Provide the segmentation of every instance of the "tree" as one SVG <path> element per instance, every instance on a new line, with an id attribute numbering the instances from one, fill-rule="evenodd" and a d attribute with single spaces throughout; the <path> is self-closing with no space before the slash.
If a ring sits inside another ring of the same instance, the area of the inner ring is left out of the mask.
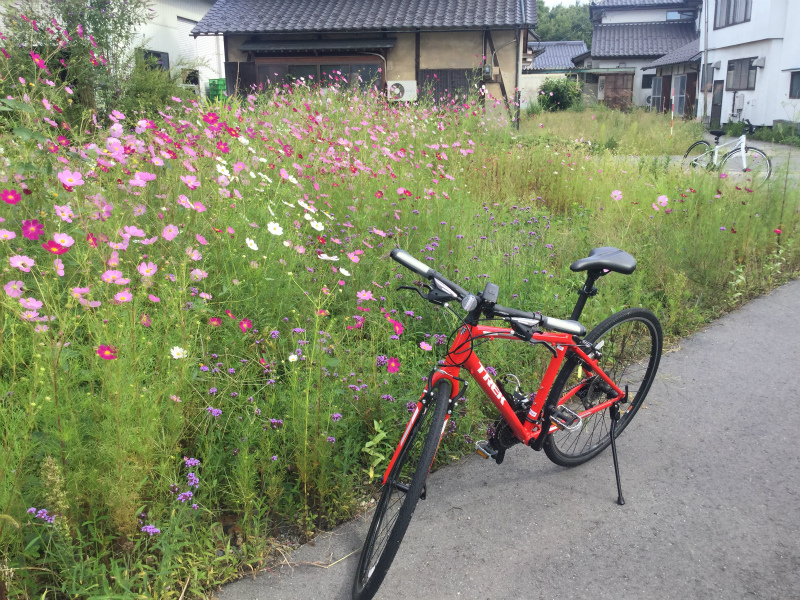
<path id="1" fill-rule="evenodd" d="M 545 5 L 543 0 L 537 0 L 537 24 L 535 31 L 542 41 L 582 40 L 587 44 L 587 48 L 591 49 L 591 43 L 593 27 L 589 14 L 589 5 L 585 4 L 558 5 L 550 9 Z"/>

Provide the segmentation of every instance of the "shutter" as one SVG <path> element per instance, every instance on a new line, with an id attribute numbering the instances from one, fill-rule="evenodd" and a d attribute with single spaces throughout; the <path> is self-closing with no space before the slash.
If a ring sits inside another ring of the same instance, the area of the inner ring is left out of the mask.
<path id="1" fill-rule="evenodd" d="M 180 57 L 187 61 L 194 61 L 197 57 L 197 46 L 195 38 L 191 37 L 191 32 L 197 22 L 179 17 L 177 19 L 177 32 L 179 44 Z"/>

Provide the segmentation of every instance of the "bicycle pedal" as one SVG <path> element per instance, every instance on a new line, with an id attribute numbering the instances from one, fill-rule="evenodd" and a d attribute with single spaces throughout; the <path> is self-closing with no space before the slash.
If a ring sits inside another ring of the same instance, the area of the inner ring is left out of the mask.
<path id="1" fill-rule="evenodd" d="M 489 440 L 484 440 L 476 442 L 476 451 L 478 455 L 485 459 L 495 459 L 498 454 L 497 450 L 493 448 Z"/>
<path id="2" fill-rule="evenodd" d="M 574 431 L 578 429 L 582 426 L 582 419 L 578 414 L 566 407 L 563 406 L 558 408 L 550 415 L 550 420 L 559 430 Z"/>

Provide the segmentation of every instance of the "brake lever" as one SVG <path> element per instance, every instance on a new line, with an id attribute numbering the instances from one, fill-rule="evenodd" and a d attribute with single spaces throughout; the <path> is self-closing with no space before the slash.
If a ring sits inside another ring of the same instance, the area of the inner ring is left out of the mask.
<path id="1" fill-rule="evenodd" d="M 413 286 L 402 285 L 395 289 L 396 291 L 405 290 L 411 290 L 419 294 L 421 298 L 427 300 L 427 296 L 422 294 L 422 293 L 417 287 Z M 423 287 L 428 289 L 429 293 L 431 289 L 430 286 L 423 284 Z"/>

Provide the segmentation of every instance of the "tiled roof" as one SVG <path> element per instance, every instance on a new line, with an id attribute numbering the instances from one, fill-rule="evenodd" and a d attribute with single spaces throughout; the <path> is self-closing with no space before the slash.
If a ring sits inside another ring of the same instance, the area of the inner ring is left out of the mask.
<path id="1" fill-rule="evenodd" d="M 592 2 L 590 6 L 602 8 L 648 8 L 656 6 L 687 6 L 686 0 L 597 0 L 596 2 Z"/>
<path id="2" fill-rule="evenodd" d="M 699 38 L 670 52 L 654 61 L 642 69 L 650 69 L 662 66 L 666 66 L 692 62 L 699 59 L 701 55 L 699 47 Z"/>
<path id="3" fill-rule="evenodd" d="M 528 44 L 529 49 L 535 51 L 543 51 L 542 53 L 535 56 L 533 66 L 530 70 L 559 69 L 569 69 L 576 68 L 571 58 L 587 52 L 587 47 L 584 41 L 552 41 L 550 42 L 533 42 Z"/>
<path id="4" fill-rule="evenodd" d="M 191 34 L 230 34 L 358 31 L 435 30 L 461 28 L 506 27 L 536 24 L 536 0 L 217 0 L 214 5 L 194 28 Z"/>
<path id="5" fill-rule="evenodd" d="M 596 24 L 593 29 L 592 46 L 592 57 L 597 58 L 661 56 L 684 45 L 697 38 L 694 22 L 680 21 L 640 23 Z"/>

